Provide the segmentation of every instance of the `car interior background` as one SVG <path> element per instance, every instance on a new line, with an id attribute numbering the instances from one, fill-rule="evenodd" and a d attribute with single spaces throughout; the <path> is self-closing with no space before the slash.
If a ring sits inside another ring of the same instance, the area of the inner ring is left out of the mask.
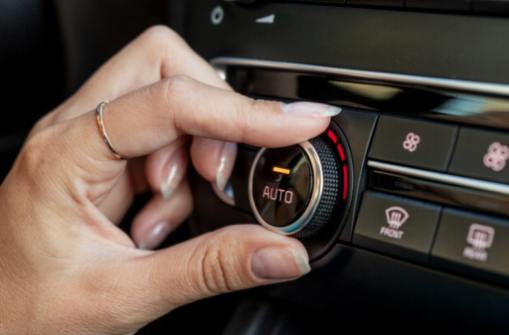
<path id="1" fill-rule="evenodd" d="M 421 331 L 438 329 L 469 332 L 504 333 L 509 325 L 509 165 L 509 21 L 509 0 L 306 0 L 284 1 L 254 0 L 0 0 L 0 66 L 3 76 L 3 109 L 5 117 L 0 130 L 0 172 L 4 178 L 33 123 L 75 91 L 98 66 L 150 25 L 163 24 L 172 27 L 238 91 L 249 96 L 287 101 L 302 100 L 324 102 L 344 108 L 324 134 L 305 143 L 280 150 L 241 146 L 231 180 L 223 193 L 191 172 L 196 207 L 188 224 L 183 226 L 165 242 L 165 246 L 219 227 L 240 222 L 258 222 L 269 229 L 299 237 L 311 254 L 313 273 L 295 282 L 221 296 L 186 306 L 147 326 L 139 334 L 165 334 L 174 329 L 211 334 L 315 334 L 368 329 L 374 325 L 390 330 L 412 325 Z M 125 219 L 124 228 L 148 197 L 140 196 Z"/>

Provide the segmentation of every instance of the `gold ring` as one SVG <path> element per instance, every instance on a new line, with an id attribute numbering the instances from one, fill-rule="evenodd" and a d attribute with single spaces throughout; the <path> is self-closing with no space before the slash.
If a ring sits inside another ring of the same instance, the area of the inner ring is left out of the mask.
<path id="1" fill-rule="evenodd" d="M 104 116 L 104 111 L 109 101 L 104 101 L 100 103 L 99 103 L 96 108 L 96 119 L 99 130 L 102 136 L 105 143 L 111 152 L 115 159 L 120 160 L 124 160 L 127 158 L 120 154 L 119 154 L 112 144 L 107 133 L 104 123 L 103 114 Z"/>

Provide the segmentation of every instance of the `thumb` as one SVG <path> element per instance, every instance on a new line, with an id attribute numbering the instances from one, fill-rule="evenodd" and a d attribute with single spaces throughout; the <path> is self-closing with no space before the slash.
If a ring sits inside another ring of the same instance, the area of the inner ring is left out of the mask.
<path id="1" fill-rule="evenodd" d="M 198 237 L 167 249 L 152 253 L 137 260 L 130 271 L 130 278 L 135 289 L 130 291 L 143 292 L 143 301 L 134 301 L 147 315 L 143 315 L 148 321 L 166 313 L 171 310 L 185 304 L 214 295 L 249 288 L 256 286 L 295 279 L 309 272 L 310 268 L 307 252 L 301 243 L 294 239 L 270 232 L 260 226 L 250 225 L 238 225 L 224 228 Z"/>

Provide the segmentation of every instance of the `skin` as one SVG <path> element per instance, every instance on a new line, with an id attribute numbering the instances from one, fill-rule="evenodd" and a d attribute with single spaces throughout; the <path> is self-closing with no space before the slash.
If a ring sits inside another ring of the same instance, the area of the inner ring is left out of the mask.
<path id="1" fill-rule="evenodd" d="M 153 27 L 146 31 L 105 64 L 70 98 L 43 118 L 34 126 L 9 174 L 0 187 L 0 301 L 7 302 L 0 305 L 0 334 L 132 334 L 151 321 L 184 304 L 218 294 L 297 278 L 307 271 L 296 259 L 307 261 L 305 249 L 297 240 L 272 233 L 255 225 L 230 226 L 195 238 L 165 249 L 155 251 L 136 248 L 146 239 L 156 221 L 165 220 L 178 226 L 192 211 L 191 191 L 182 172 L 177 187 L 168 199 L 161 197 L 160 188 L 173 163 L 184 171 L 189 161 L 206 180 L 215 183 L 225 141 L 272 147 L 290 145 L 318 135 L 327 127 L 330 118 L 287 114 L 278 102 L 253 100 L 233 92 L 204 60 L 194 53 L 180 37 L 166 27 Z M 154 191 L 154 198 L 136 216 L 130 236 L 117 227 L 136 194 L 150 190 Z M 106 146 L 97 127 L 94 110 L 99 101 L 110 100 L 103 118 L 112 144 L 129 160 L 116 160 Z M 276 272 L 264 262 L 269 256 L 285 266 Z"/>

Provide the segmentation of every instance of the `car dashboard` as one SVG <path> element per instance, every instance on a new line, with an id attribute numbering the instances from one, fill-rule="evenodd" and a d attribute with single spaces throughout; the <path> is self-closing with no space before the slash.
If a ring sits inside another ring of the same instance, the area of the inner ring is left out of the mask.
<path id="1" fill-rule="evenodd" d="M 339 328 L 370 328 L 363 321 L 379 323 L 388 330 L 418 323 L 423 329 L 488 330 L 501 331 L 505 328 L 506 292 L 509 269 L 507 243 L 509 224 L 507 217 L 509 171 L 506 167 L 509 139 L 504 130 L 508 127 L 507 45 L 504 41 L 509 24 L 504 11 L 504 1 L 479 2 L 459 1 L 309 1 L 254 2 L 250 3 L 202 1 L 190 7 L 187 35 L 191 44 L 210 61 L 235 90 L 253 97 L 285 101 L 318 101 L 342 107 L 342 113 L 333 119 L 330 127 L 319 139 L 336 150 L 336 166 L 327 166 L 321 152 L 323 171 L 312 171 L 306 186 L 311 188 L 315 178 L 323 178 L 325 187 L 334 183 L 329 175 L 335 170 L 338 183 L 333 190 L 323 189 L 334 197 L 333 211 L 324 224 L 315 214 L 305 226 L 292 231 L 291 224 L 306 216 L 297 200 L 287 203 L 287 192 L 294 191 L 298 198 L 307 193 L 309 203 L 315 201 L 307 188 L 272 171 L 274 167 L 297 167 L 292 153 L 248 147 L 241 149 L 228 192 L 218 192 L 196 179 L 197 197 L 194 224 L 199 232 L 238 222 L 258 222 L 281 233 L 296 235 L 308 248 L 314 269 L 309 276 L 295 283 L 266 289 L 265 294 L 275 300 L 310 311 L 308 324 L 311 328 L 334 324 Z"/>
<path id="2" fill-rule="evenodd" d="M 259 148 L 241 144 L 232 175 L 225 190 L 219 190 L 190 170 L 195 209 L 187 224 L 166 245 L 225 226 L 240 223 L 254 223 L 301 240 L 310 254 L 312 273 L 296 281 L 218 297 L 184 307 L 141 330 L 141 334 L 162 334 L 175 327 L 190 333 L 231 334 L 318 334 L 373 330 L 425 332 L 434 330 L 463 332 L 504 333 L 509 325 L 509 138 L 509 0 L 313 0 L 305 1 L 207 0 L 130 2 L 61 0 L 48 9 L 59 24 L 43 28 L 56 36 L 51 53 L 41 46 L 49 60 L 62 59 L 51 68 L 39 70 L 46 79 L 52 72 L 65 74 L 54 78 L 53 90 L 42 95 L 37 114 L 19 119 L 4 132 L 0 154 L 10 163 L 28 128 L 27 123 L 78 87 L 98 65 L 128 41 L 152 24 L 165 24 L 178 31 L 236 92 L 255 98 L 285 102 L 306 101 L 320 102 L 342 108 L 325 132 L 314 139 L 286 148 Z"/>

